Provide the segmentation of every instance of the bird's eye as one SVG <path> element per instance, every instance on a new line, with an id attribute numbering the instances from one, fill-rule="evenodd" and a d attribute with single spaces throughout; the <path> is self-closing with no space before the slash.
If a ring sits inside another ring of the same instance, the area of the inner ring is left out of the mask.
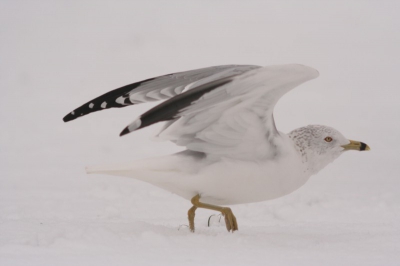
<path id="1" fill-rule="evenodd" d="M 333 139 L 330 137 L 326 137 L 324 140 L 327 142 L 331 142 Z"/>

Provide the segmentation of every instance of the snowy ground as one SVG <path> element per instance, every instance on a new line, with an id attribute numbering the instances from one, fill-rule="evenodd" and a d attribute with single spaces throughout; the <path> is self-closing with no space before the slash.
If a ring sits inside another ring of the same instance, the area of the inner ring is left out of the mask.
<path id="1" fill-rule="evenodd" d="M 220 2 L 210 5 L 178 2 L 166 5 L 102 2 L 32 2 L 2 1 L 0 5 L 0 90 L 0 265 L 289 265 L 400 265 L 400 162 L 399 87 L 398 72 L 400 64 L 397 6 L 392 2 L 370 2 L 362 4 L 283 4 L 270 3 L 245 5 Z M 368 143 L 373 150 L 364 153 L 348 152 L 291 195 L 269 202 L 232 206 L 239 223 L 239 232 L 228 234 L 222 224 L 207 228 L 207 219 L 214 212 L 199 210 L 196 216 L 197 231 L 193 235 L 184 226 L 190 203 L 172 194 L 136 180 L 104 176 L 88 176 L 83 172 L 86 165 L 124 161 L 172 153 L 178 150 L 172 143 L 153 143 L 148 137 L 157 130 L 151 127 L 119 139 L 118 132 L 149 106 L 142 106 L 99 112 L 66 124 L 61 121 L 64 115 L 87 100 L 107 91 L 132 82 L 158 75 L 206 66 L 231 63 L 264 65 L 295 62 L 313 66 L 321 72 L 320 77 L 285 96 L 276 108 L 275 116 L 278 128 L 284 132 L 309 124 L 325 124 L 335 127 L 348 137 Z"/>

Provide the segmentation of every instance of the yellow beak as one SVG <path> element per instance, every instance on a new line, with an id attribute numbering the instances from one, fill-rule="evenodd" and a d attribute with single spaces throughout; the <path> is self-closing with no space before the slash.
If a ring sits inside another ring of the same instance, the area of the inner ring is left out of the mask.
<path id="1" fill-rule="evenodd" d="M 366 151 L 370 150 L 370 147 L 366 144 L 362 142 L 352 140 L 348 140 L 351 142 L 349 144 L 341 146 L 345 149 L 343 150 L 351 150 Z"/>

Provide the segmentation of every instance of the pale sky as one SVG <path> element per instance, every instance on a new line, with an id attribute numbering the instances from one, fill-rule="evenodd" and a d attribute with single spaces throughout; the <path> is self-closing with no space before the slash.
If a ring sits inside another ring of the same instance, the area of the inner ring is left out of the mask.
<path id="1" fill-rule="evenodd" d="M 214 65 L 233 64 L 250 64 L 263 65 L 297 63 L 308 65 L 319 70 L 321 77 L 294 90 L 283 97 L 276 107 L 275 116 L 278 129 L 284 132 L 309 124 L 322 124 L 334 127 L 350 138 L 359 139 L 368 143 L 379 159 L 385 158 L 386 168 L 399 170 L 397 156 L 400 125 L 396 122 L 400 114 L 399 99 L 400 40 L 398 12 L 400 5 L 397 1 L 164 1 L 0 1 L 0 86 L 2 93 L 0 100 L 0 122 L 3 129 L 0 134 L 1 155 L 8 167 L 22 158 L 16 155 L 23 153 L 27 156 L 44 147 L 52 152 L 60 152 L 65 156 L 84 153 L 86 158 L 75 158 L 83 165 L 108 160 L 108 155 L 113 156 L 117 161 L 130 156 L 134 158 L 172 152 L 176 149 L 171 143 L 152 143 L 149 138 L 156 130 L 148 129 L 120 139 L 117 133 L 149 107 L 142 106 L 99 112 L 67 124 L 62 123 L 62 117 L 76 107 L 101 94 L 124 85 L 159 75 Z M 349 166 L 358 160 L 350 156 L 340 162 Z M 131 150 L 139 143 L 144 145 L 138 153 Z M 104 155 L 95 149 L 107 150 L 110 154 Z"/>

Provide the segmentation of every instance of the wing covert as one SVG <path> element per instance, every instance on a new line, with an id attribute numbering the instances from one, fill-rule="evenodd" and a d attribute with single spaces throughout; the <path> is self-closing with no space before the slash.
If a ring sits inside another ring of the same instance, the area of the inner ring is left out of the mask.
<path id="1" fill-rule="evenodd" d="M 161 121 L 173 120 L 159 133 L 158 137 L 165 140 L 170 140 L 191 150 L 206 153 L 212 155 L 244 159 L 255 159 L 271 155 L 279 142 L 279 134 L 275 126 L 273 115 L 273 108 L 280 97 L 295 87 L 309 80 L 316 78 L 319 74 L 315 69 L 301 65 L 280 65 L 265 67 L 249 71 L 242 74 L 227 78 L 227 82 L 218 83 L 218 81 L 204 84 L 202 89 L 207 91 L 195 101 L 188 100 L 190 96 L 188 91 L 163 103 L 162 108 L 174 110 L 167 119 L 160 117 L 149 122 L 145 121 L 158 111 L 157 106 L 144 114 L 127 127 L 128 132 Z M 180 105 L 183 101 L 187 104 Z"/>

